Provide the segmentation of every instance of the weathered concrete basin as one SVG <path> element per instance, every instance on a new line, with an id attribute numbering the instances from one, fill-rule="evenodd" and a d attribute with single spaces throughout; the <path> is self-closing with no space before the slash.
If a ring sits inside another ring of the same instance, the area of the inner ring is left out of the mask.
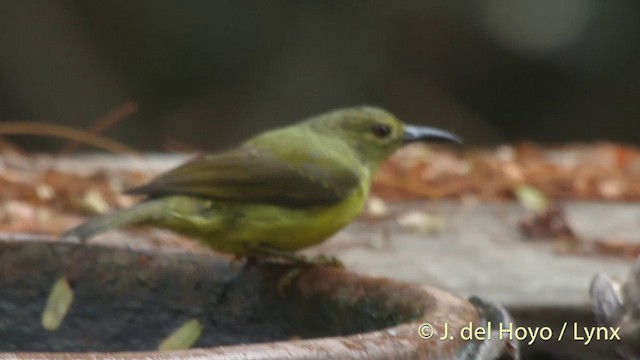
<path id="1" fill-rule="evenodd" d="M 336 359 L 341 358 L 394 359 L 430 359 L 471 358 L 469 347 L 479 345 L 457 338 L 442 341 L 436 336 L 428 340 L 418 337 L 418 326 L 426 321 L 441 330 L 445 323 L 454 335 L 471 321 L 479 321 L 477 312 L 468 302 L 433 288 L 362 276 L 338 269 L 318 267 L 304 272 L 282 293 L 277 291 L 278 281 L 291 267 L 280 264 L 248 264 L 230 261 L 226 258 L 184 252 L 142 251 L 96 246 L 84 246 L 25 235 L 0 236 L 0 357 L 25 358 L 145 358 L 274 359 Z M 40 319 L 47 296 L 55 279 L 63 275 L 68 278 L 74 289 L 74 301 L 63 323 L 56 332 L 42 329 Z M 179 325 L 190 318 L 196 318 L 203 325 L 203 332 L 194 349 L 164 353 L 155 351 L 160 341 Z"/>

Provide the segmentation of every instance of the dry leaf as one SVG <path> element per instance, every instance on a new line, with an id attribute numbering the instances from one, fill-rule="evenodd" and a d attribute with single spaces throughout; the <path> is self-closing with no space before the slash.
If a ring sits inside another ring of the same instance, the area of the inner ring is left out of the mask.
<path id="1" fill-rule="evenodd" d="M 191 348 L 200 337 L 203 329 L 197 319 L 191 319 L 180 326 L 162 341 L 158 348 L 159 351 L 182 350 Z"/>
<path id="2" fill-rule="evenodd" d="M 56 331 L 62 323 L 73 301 L 74 295 L 73 291 L 67 279 L 64 276 L 57 279 L 50 292 L 41 319 L 42 327 L 50 331 Z"/>

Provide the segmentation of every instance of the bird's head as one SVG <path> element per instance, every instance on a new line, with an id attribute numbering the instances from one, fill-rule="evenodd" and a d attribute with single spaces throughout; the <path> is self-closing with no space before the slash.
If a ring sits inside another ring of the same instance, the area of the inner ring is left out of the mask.
<path id="1" fill-rule="evenodd" d="M 377 107 L 364 106 L 359 107 L 340 109 L 311 119 L 309 124 L 318 131 L 333 136 L 339 136 L 352 148 L 363 162 L 372 167 L 376 167 L 392 154 L 396 150 L 406 144 L 414 142 L 429 142 L 440 141 L 458 143 L 462 142 L 460 138 L 454 134 L 443 130 L 431 127 L 410 125 L 402 122 L 389 112 Z"/>

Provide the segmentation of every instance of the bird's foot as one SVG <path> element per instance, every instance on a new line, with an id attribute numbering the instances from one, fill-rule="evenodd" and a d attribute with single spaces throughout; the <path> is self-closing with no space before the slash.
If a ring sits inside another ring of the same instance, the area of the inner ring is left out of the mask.
<path id="1" fill-rule="evenodd" d="M 328 255 L 321 254 L 311 257 L 305 258 L 306 264 L 313 266 L 323 266 L 339 268 L 343 268 L 345 267 L 343 263 L 337 257 Z"/>
<path id="2" fill-rule="evenodd" d="M 317 266 L 323 266 L 339 268 L 344 268 L 344 264 L 340 260 L 333 256 L 328 256 L 323 254 L 310 257 L 290 252 L 263 247 L 258 246 L 253 249 L 255 254 L 264 257 L 284 260 L 289 262 L 293 265 L 291 269 L 281 276 L 277 284 L 277 291 L 283 297 L 286 290 L 295 280 L 298 276 L 308 269 Z"/>
<path id="3" fill-rule="evenodd" d="M 291 252 L 278 250 L 261 246 L 257 246 L 252 249 L 256 255 L 264 257 L 286 260 L 296 265 L 311 266 L 327 266 L 331 267 L 344 268 L 344 264 L 340 260 L 333 256 L 328 256 L 323 254 L 310 257 Z"/>
<path id="4" fill-rule="evenodd" d="M 283 275 L 280 278 L 277 283 L 277 287 L 276 287 L 278 294 L 282 297 L 284 297 L 286 291 L 292 284 L 296 279 L 305 269 L 300 267 L 292 268 Z"/>
<path id="5" fill-rule="evenodd" d="M 340 260 L 333 256 L 322 255 L 318 255 L 313 257 L 308 257 L 300 256 L 294 264 L 294 267 L 281 276 L 277 284 L 277 290 L 280 295 L 284 296 L 286 290 L 293 282 L 300 275 L 306 270 L 318 266 L 323 266 L 339 268 L 344 268 L 344 264 Z"/>

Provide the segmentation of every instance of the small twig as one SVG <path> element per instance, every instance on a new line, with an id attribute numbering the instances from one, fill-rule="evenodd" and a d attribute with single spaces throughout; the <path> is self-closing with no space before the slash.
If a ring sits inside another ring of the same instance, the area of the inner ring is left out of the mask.
<path id="1" fill-rule="evenodd" d="M 0 151 L 6 151 L 10 152 L 19 156 L 27 156 L 27 152 L 22 148 L 13 142 L 5 138 L 1 137 L 0 138 Z"/>
<path id="2" fill-rule="evenodd" d="M 138 109 L 138 104 L 132 101 L 127 101 L 111 111 L 103 117 L 99 119 L 90 127 L 86 131 L 87 134 L 98 135 L 128 117 L 136 113 Z M 60 155 L 67 155 L 75 151 L 80 147 L 81 143 L 77 140 L 73 140 L 64 146 L 60 151 Z"/>
<path id="3" fill-rule="evenodd" d="M 68 127 L 43 123 L 27 122 L 2 122 L 0 125 L 0 135 L 39 135 L 56 137 L 73 140 L 80 143 L 88 144 L 100 149 L 119 154 L 130 154 L 141 155 L 138 151 L 130 147 L 115 141 L 80 130 Z"/>

